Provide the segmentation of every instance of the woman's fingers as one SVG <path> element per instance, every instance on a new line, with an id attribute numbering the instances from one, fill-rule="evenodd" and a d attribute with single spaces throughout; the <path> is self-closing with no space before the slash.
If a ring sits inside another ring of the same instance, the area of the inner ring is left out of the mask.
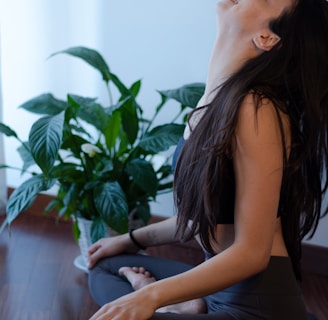
<path id="1" fill-rule="evenodd" d="M 88 250 L 88 254 L 91 255 L 98 250 L 101 246 L 100 241 L 97 241 L 97 242 L 90 246 Z"/>
<path id="2" fill-rule="evenodd" d="M 101 241 L 99 241 L 94 244 L 88 249 L 88 259 L 89 263 L 88 268 L 91 269 L 102 256 L 102 254 L 101 250 L 102 246 L 100 242 Z"/>

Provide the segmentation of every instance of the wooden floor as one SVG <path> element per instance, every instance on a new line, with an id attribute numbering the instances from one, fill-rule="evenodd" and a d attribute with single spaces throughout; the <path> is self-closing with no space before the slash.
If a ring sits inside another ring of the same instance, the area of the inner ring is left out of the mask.
<path id="1" fill-rule="evenodd" d="M 26 215 L 15 222 L 12 228 L 11 236 L 5 231 L 0 237 L 0 320 L 83 320 L 88 319 L 98 308 L 89 295 L 87 283 L 87 274 L 73 266 L 73 259 L 79 254 L 79 250 L 72 236 L 71 224 L 67 222 L 61 222 L 57 226 L 52 219 Z"/>
<path id="2" fill-rule="evenodd" d="M 56 225 L 53 219 L 30 215 L 26 215 L 17 220 L 13 225 L 11 235 L 6 231 L 0 235 L 0 320 L 87 320 L 98 308 L 89 295 L 87 283 L 87 274 L 73 266 L 73 260 L 80 252 L 72 237 L 71 226 L 70 222 L 61 222 Z M 312 274 L 305 274 L 302 290 L 308 309 L 316 314 L 318 320 L 328 320 L 328 277 Z M 192 248 L 175 252 L 164 247 L 151 253 L 174 258 L 181 257 L 181 252 L 185 252 L 184 260 L 192 259 L 193 253 Z"/>

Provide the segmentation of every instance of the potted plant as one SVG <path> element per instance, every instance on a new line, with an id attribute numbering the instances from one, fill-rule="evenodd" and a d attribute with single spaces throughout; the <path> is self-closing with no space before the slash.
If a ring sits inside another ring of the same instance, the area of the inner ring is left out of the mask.
<path id="1" fill-rule="evenodd" d="M 136 100 L 141 86 L 140 79 L 127 88 L 110 69 L 102 56 L 95 50 L 84 47 L 74 47 L 56 53 L 51 56 L 64 53 L 81 59 L 99 71 L 109 94 L 109 106 L 102 106 L 97 99 L 68 94 L 65 101 L 57 99 L 50 93 L 40 95 L 24 103 L 19 107 L 30 112 L 42 115 L 31 127 L 27 142 L 20 139 L 14 130 L 0 122 L 0 131 L 7 136 L 17 138 L 21 144 L 18 151 L 23 161 L 22 167 L 17 169 L 24 173 L 28 173 L 32 176 L 24 182 L 11 194 L 7 204 L 7 216 L 1 228 L 0 233 L 6 225 L 10 225 L 21 213 L 31 205 L 38 194 L 48 190 L 57 185 L 57 194 L 44 213 L 56 208 L 59 217 L 74 218 L 74 235 L 77 240 L 80 234 L 77 218 L 82 217 L 92 222 L 90 238 L 95 241 L 105 235 L 108 226 L 118 233 L 125 233 L 135 218 L 147 224 L 150 217 L 149 201 L 155 200 L 157 195 L 172 190 L 172 175 L 170 161 L 170 156 L 163 156 L 165 151 L 176 144 L 182 135 L 184 126 L 183 121 L 179 124 L 175 122 L 186 115 L 187 107 L 195 107 L 204 90 L 204 85 L 198 83 L 187 85 L 173 90 L 159 91 L 160 102 L 154 109 L 154 116 L 147 120 L 143 115 L 143 110 Z M 174 115 L 170 123 L 154 126 L 154 121 L 169 99 L 175 99 L 180 105 L 177 112 L 169 111 Z M 161 154 L 164 160 L 160 165 L 154 163 L 154 159 Z M 112 96 L 113 87 L 117 92 L 119 97 L 114 103 Z M 15 168 L 1 164 L 1 168 Z"/>

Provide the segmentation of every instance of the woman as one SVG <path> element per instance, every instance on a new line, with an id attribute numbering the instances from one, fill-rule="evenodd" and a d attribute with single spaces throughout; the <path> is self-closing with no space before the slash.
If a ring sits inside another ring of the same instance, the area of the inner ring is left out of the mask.
<path id="1" fill-rule="evenodd" d="M 177 217 L 136 230 L 132 233 L 109 239 L 102 239 L 90 247 L 90 291 L 94 298 L 103 307 L 90 319 L 127 319 L 131 320 L 152 319 L 299 319 L 307 319 L 297 282 L 300 277 L 300 241 L 306 234 L 315 232 L 320 216 L 322 194 L 328 187 L 324 172 L 328 161 L 328 85 L 328 3 L 324 0 L 222 0 L 217 4 L 218 34 L 210 64 L 205 94 L 189 118 L 175 172 L 175 200 L 178 212 Z M 194 268 L 181 263 L 135 254 L 140 248 L 193 238 L 197 239 L 205 251 L 206 261 Z"/>

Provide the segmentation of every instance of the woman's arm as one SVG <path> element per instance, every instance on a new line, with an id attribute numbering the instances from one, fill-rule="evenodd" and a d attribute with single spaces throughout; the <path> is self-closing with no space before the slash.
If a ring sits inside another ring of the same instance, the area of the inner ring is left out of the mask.
<path id="1" fill-rule="evenodd" d="M 173 217 L 157 223 L 151 224 L 133 231 L 134 238 L 144 247 L 148 247 L 171 243 L 176 242 L 175 236 L 176 230 L 176 217 Z M 104 257 L 116 255 L 125 252 L 136 252 L 140 249 L 132 242 L 128 233 L 122 235 L 101 239 L 92 245 L 88 250 L 89 258 L 89 268 L 92 268 L 98 260 Z"/>
<path id="2" fill-rule="evenodd" d="M 147 287 L 142 294 L 148 295 L 154 299 L 155 309 L 159 305 L 167 305 L 203 296 L 225 288 L 253 275 L 265 269 L 269 261 L 276 227 L 280 192 L 283 170 L 283 149 L 282 140 L 275 108 L 270 101 L 264 100 L 256 113 L 253 96 L 249 95 L 245 99 L 240 111 L 236 131 L 236 143 L 233 158 L 236 183 L 235 222 L 235 240 L 232 246 L 204 263 L 185 273 L 153 284 Z M 287 141 L 289 141 L 289 133 L 288 118 L 283 119 Z"/>
<path id="3" fill-rule="evenodd" d="M 146 247 L 148 247 L 166 244 L 177 242 L 176 236 L 176 216 L 169 218 L 157 223 L 151 224 L 139 229 L 136 229 L 133 233 L 134 236 L 139 243 Z"/>
<path id="4" fill-rule="evenodd" d="M 252 95 L 248 95 L 241 107 L 236 133 L 236 142 L 234 154 L 234 164 L 236 183 L 235 223 L 235 242 L 227 249 L 189 271 L 176 276 L 155 282 L 131 294 L 121 298 L 103 307 L 92 319 L 97 319 L 103 315 L 105 319 L 110 319 L 114 314 L 117 319 L 147 319 L 157 308 L 168 305 L 204 296 L 223 289 L 255 274 L 265 269 L 269 260 L 276 227 L 277 215 L 283 168 L 283 152 L 281 136 L 276 113 L 272 103 L 264 100 L 257 113 Z"/>

